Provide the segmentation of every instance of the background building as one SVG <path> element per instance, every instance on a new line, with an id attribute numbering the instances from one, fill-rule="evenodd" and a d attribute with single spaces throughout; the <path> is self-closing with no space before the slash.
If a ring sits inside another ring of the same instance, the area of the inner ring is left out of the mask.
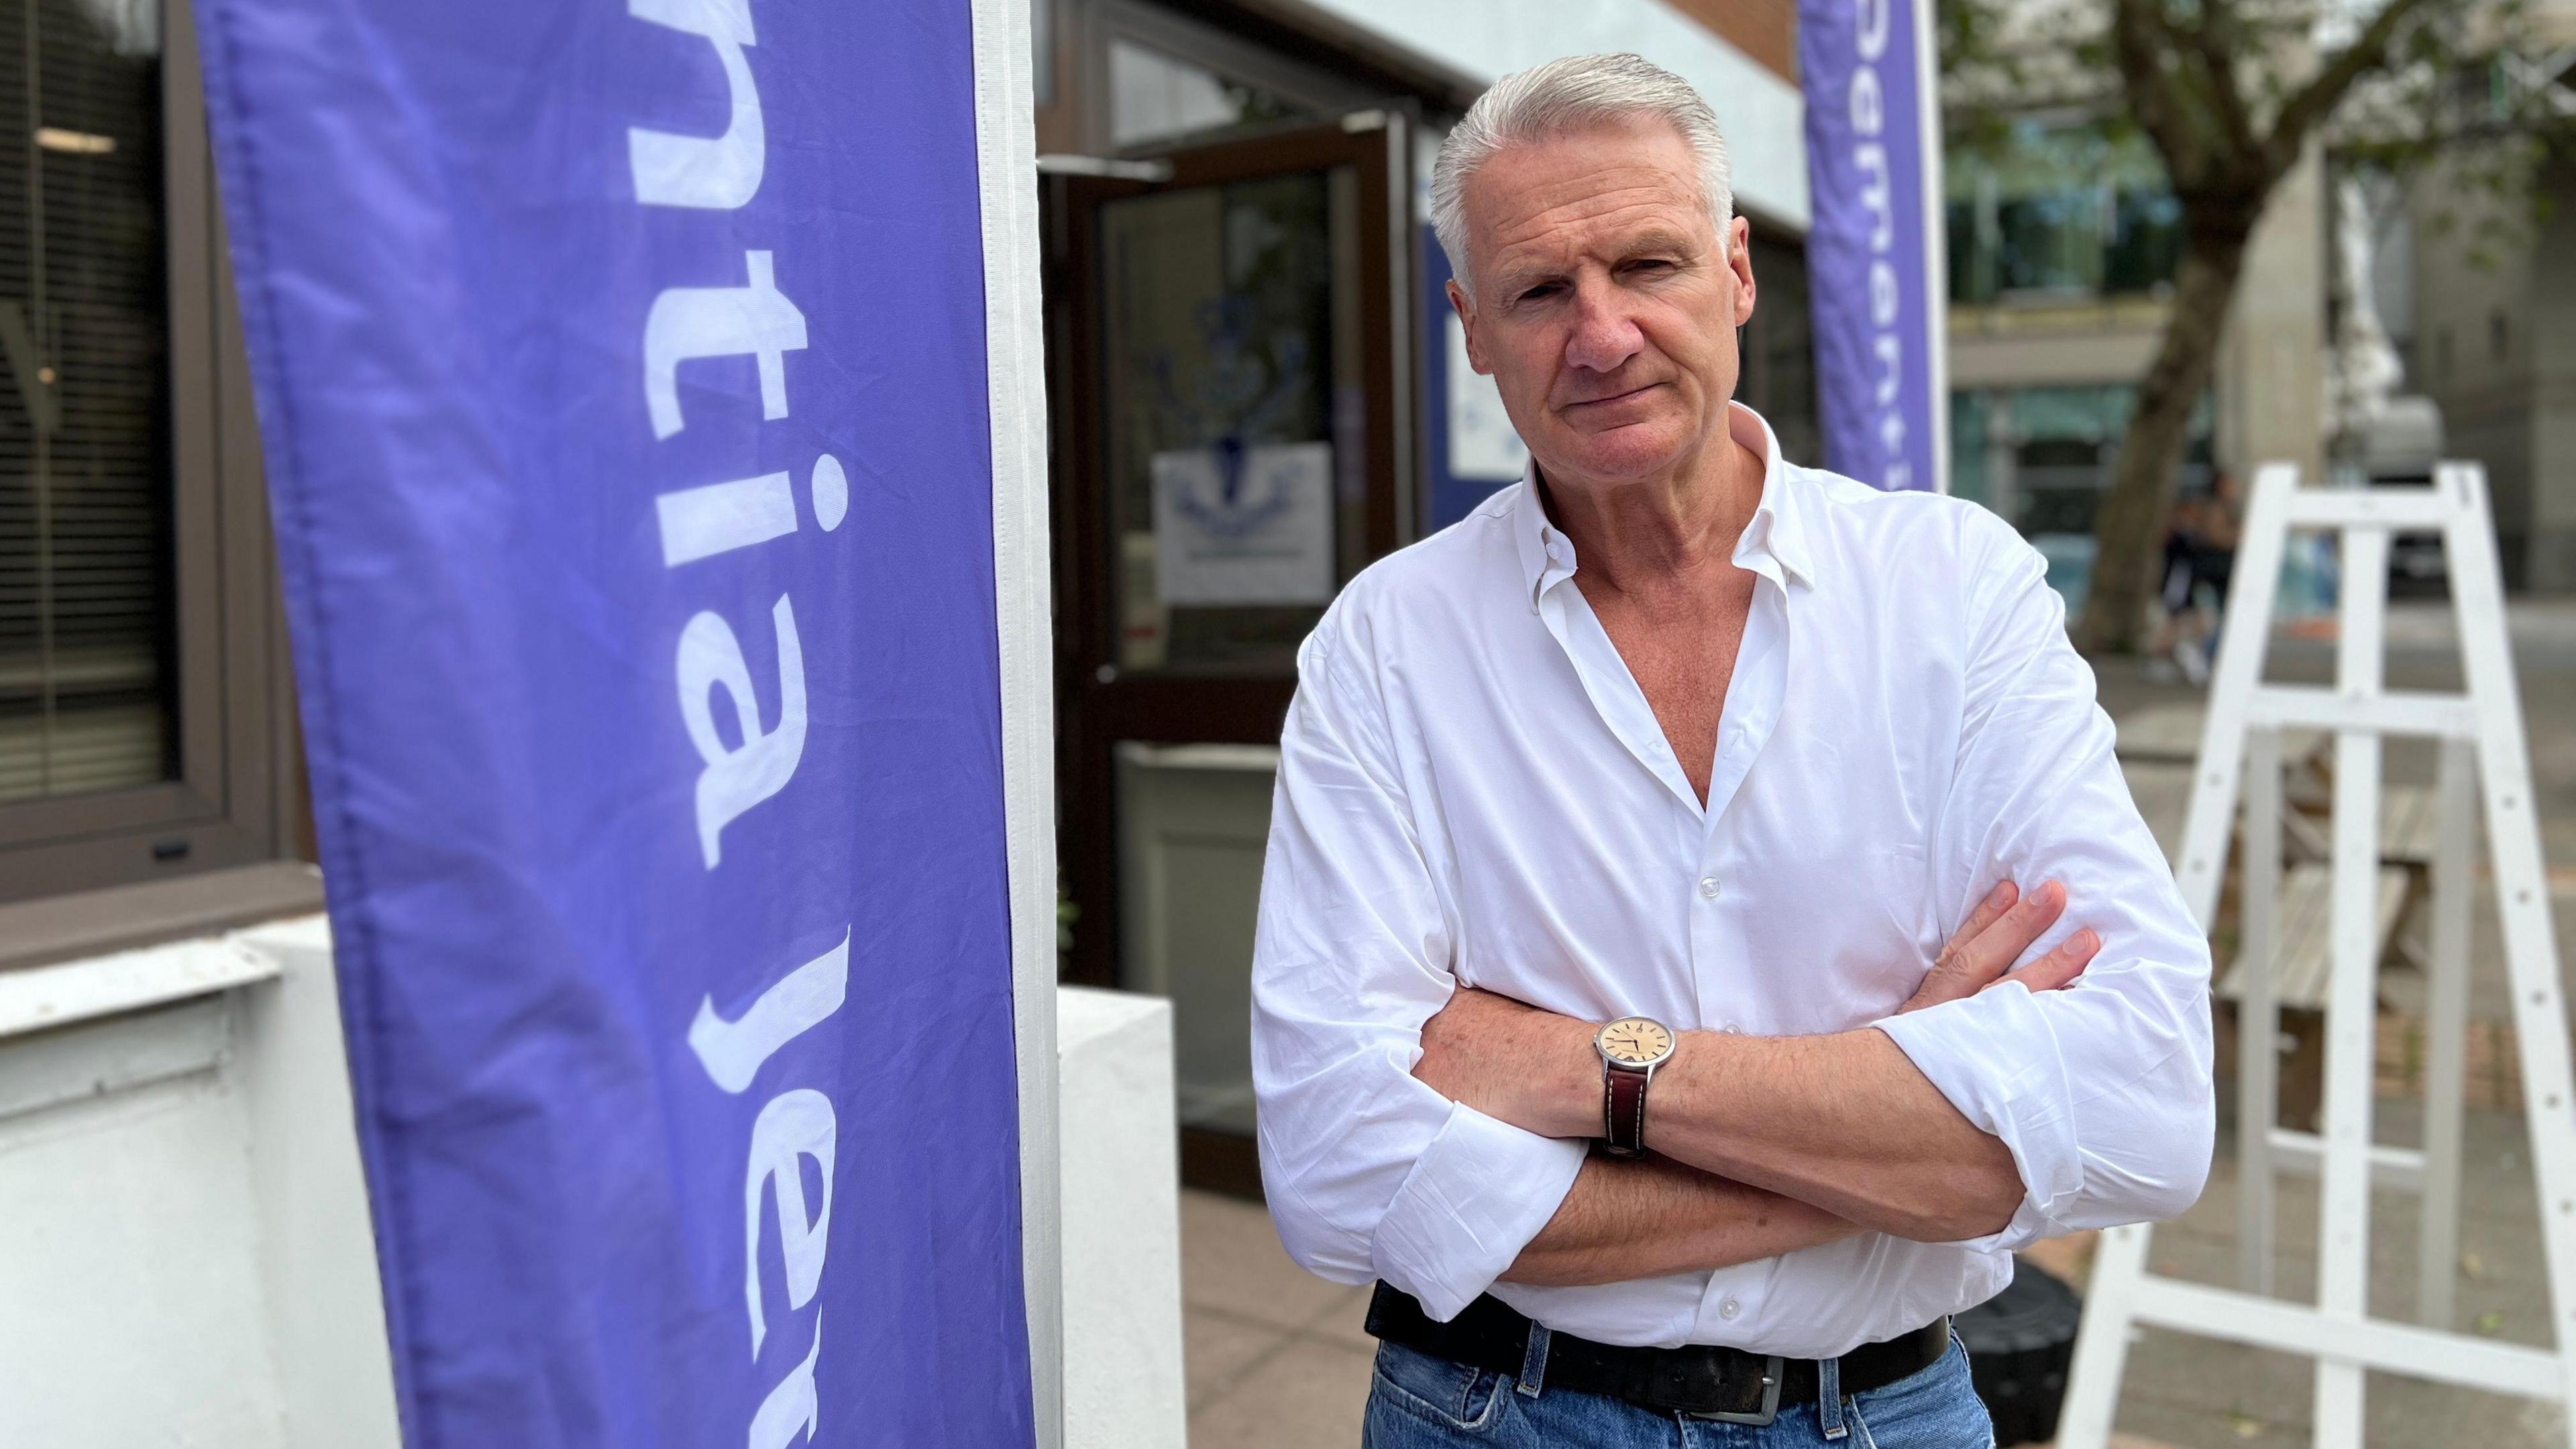
<path id="1" fill-rule="evenodd" d="M 2094 514 L 2130 412 L 2136 384 L 2151 363 L 2168 314 L 2172 277 L 2181 252 L 2180 213 L 2151 144 L 2134 133 L 2108 138 L 2088 116 L 2045 111 L 2011 119 L 1997 136 L 1951 147 L 1947 160 L 1953 491 L 1997 509 L 2052 556 L 2053 579 L 2072 587 L 2089 562 Z M 2187 447 L 2184 485 L 2205 484 L 2216 469 L 2242 473 L 2259 460 L 2290 459 L 2315 476 L 2323 461 L 2326 301 L 2322 284 L 2326 217 L 2321 159 L 2312 152 L 2281 187 L 2257 232 L 2214 382 Z"/>
<path id="2" fill-rule="evenodd" d="M 2509 587 L 2536 593 L 2576 593 L 2576 156 L 2546 161 L 2533 177 L 2540 207 L 2521 197 L 2500 200 L 2460 184 L 2453 170 L 2439 167 L 2415 179 L 2384 218 L 2386 262 L 2377 270 L 2380 302 L 2413 387 L 2440 406 L 2450 452 L 2486 461 L 2496 506 L 2499 541 Z M 2561 4 L 2547 18 L 2569 37 L 2554 84 L 2576 115 L 2576 6 Z"/>

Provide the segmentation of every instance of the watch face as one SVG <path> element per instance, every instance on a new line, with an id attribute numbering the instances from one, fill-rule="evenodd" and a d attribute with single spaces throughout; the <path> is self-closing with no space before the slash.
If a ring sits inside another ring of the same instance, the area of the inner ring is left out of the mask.
<path id="1" fill-rule="evenodd" d="M 1610 1060 L 1624 1065 L 1645 1066 L 1659 1063 L 1673 1051 L 1674 1036 L 1663 1024 L 1644 1017 L 1630 1017 L 1611 1022 L 1602 1028 L 1597 1038 L 1598 1049 Z"/>

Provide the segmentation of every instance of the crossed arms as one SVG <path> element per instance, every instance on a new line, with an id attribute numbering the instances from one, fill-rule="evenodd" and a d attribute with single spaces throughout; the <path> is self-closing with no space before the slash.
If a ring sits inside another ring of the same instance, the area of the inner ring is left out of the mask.
<path id="1" fill-rule="evenodd" d="M 1875 1230 L 1929 1242 L 1998 1234 L 2009 1224 L 2025 1187 L 2002 1140 L 1970 1124 L 1884 1033 L 1872 1028 L 1823 1036 L 1766 1038 L 1690 1031 L 1657 1074 L 1650 1101 L 1647 1160 L 1588 1158 L 1558 1210 L 1501 1276 L 1538 1285 L 1581 1285 L 1727 1267 Z M 1592 1024 L 1464 988 L 1425 1025 L 1414 1076 L 1450 1099 L 1541 1136 L 1577 1138 L 1598 1134 L 1601 1090 Z M 2026 965 L 2014 965 L 2064 912 L 2065 891 L 2053 881 L 2023 899 L 2009 881 L 1995 888 L 1951 941 L 1905 1010 L 1918 1010 L 2010 981 L 2037 993 L 2067 987 L 2100 948 L 2097 934 L 2080 929 Z"/>

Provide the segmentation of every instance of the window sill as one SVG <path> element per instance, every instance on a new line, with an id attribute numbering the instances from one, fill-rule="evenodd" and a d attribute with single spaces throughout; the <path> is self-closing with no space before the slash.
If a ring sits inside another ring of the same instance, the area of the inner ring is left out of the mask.
<path id="1" fill-rule="evenodd" d="M 62 895 L 0 906 L 0 971 L 44 965 L 202 936 L 322 909 L 324 898 L 319 870 L 302 862 L 280 861 L 202 873 L 170 880 Z"/>

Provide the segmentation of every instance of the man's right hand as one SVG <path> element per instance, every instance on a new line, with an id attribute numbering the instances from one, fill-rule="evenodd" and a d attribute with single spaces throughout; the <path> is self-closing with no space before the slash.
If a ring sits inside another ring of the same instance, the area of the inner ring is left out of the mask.
<path id="1" fill-rule="evenodd" d="M 2063 988 L 2075 980 L 2100 948 L 2100 936 L 2089 928 L 2078 930 L 2044 956 L 2015 970 L 2013 963 L 2061 916 L 2067 900 L 2063 884 L 2050 880 L 2023 898 L 2009 879 L 1998 884 L 1944 948 L 1917 991 L 1900 1010 L 1900 1014 L 1963 998 L 2006 981 L 2018 981 L 2034 992 Z"/>

